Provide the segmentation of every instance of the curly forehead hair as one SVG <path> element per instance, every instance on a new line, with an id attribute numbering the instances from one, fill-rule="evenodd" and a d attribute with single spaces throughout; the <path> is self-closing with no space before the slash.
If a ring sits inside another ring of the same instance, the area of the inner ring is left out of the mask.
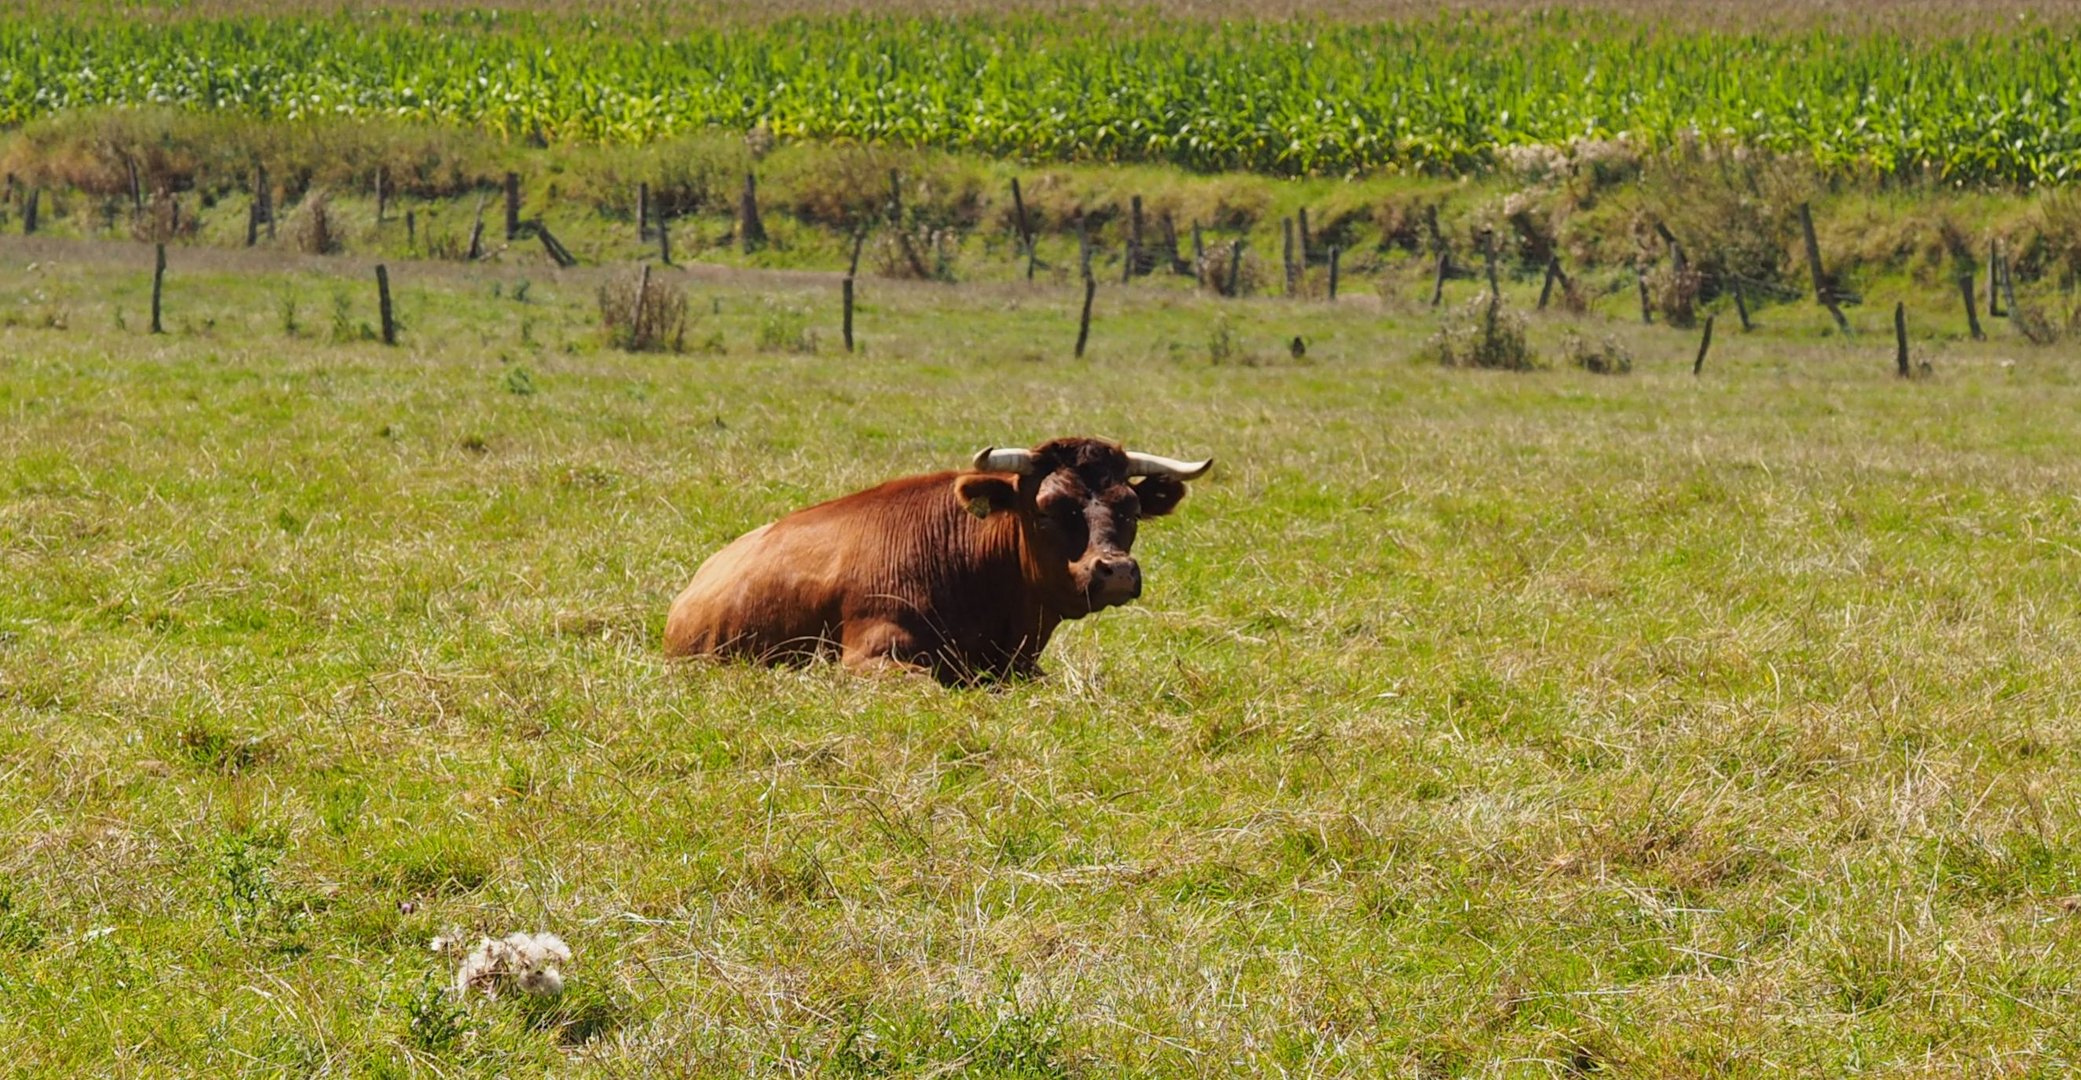
<path id="1" fill-rule="evenodd" d="M 1068 468 L 1079 472 L 1103 470 L 1124 475 L 1128 463 L 1124 450 L 1116 444 L 1093 438 L 1072 437 L 1051 440 L 1036 448 L 1035 452 L 1049 461 L 1054 468 Z"/>

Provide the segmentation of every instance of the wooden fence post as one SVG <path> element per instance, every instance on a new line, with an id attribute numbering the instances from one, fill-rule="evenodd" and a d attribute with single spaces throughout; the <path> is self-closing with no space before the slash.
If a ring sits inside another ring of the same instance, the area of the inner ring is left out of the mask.
<path id="1" fill-rule="evenodd" d="M 1898 378 L 1910 378 L 1911 374 L 1904 302 L 1897 302 L 1894 314 L 1894 326 L 1896 331 L 1897 347 L 1896 361 Z"/>
<path id="2" fill-rule="evenodd" d="M 1846 335 L 1852 333 L 1851 328 L 1826 280 L 1809 204 L 1800 203 L 1798 209 L 1805 249 L 1813 285 L 1816 301 L 1828 310 L 1841 332 Z"/>
<path id="3" fill-rule="evenodd" d="M 849 275 L 842 279 L 841 285 L 842 293 L 842 335 L 845 352 L 850 353 L 854 352 L 853 323 L 855 279 Z"/>
<path id="4" fill-rule="evenodd" d="M 164 243 L 156 243 L 155 248 L 155 260 L 151 300 L 151 315 L 150 334 L 164 334 L 161 317 L 163 281 L 166 266 L 165 247 Z"/>
<path id="5" fill-rule="evenodd" d="M 1304 272 L 1306 267 L 1310 264 L 1312 246 L 1307 211 L 1303 206 L 1297 211 L 1298 221 L 1298 261 Z"/>
<path id="6" fill-rule="evenodd" d="M 1693 373 L 1694 377 L 1700 375 L 1711 343 L 1715 316 L 1708 315 L 1704 323 L 1700 345 L 1694 361 Z"/>
<path id="7" fill-rule="evenodd" d="M 646 243 L 651 239 L 650 212 L 650 194 L 648 182 L 639 182 L 636 211 L 639 243 Z"/>
<path id="8" fill-rule="evenodd" d="M 1163 258 L 1167 260 L 1173 274 L 1184 274 L 1190 272 L 1188 267 L 1180 257 L 1178 249 L 1178 237 L 1173 215 L 1167 210 L 1158 215 L 1163 248 Z"/>
<path id="9" fill-rule="evenodd" d="M 1829 291 L 1826 283 L 1819 246 L 1808 203 L 1801 202 L 1796 209 L 1801 226 L 1805 252 L 1810 271 L 1812 286 L 1816 302 L 1825 305 L 1830 301 Z"/>
<path id="10" fill-rule="evenodd" d="M 23 214 L 23 235 L 33 235 L 38 227 L 41 192 L 41 187 L 30 188 Z"/>
<path id="11" fill-rule="evenodd" d="M 1084 276 L 1084 297 L 1080 319 L 1080 325 L 1074 354 L 1080 360 L 1084 354 L 1088 338 L 1095 292 L 1095 278 L 1087 272 Z"/>
<path id="12" fill-rule="evenodd" d="M 386 183 L 387 175 L 387 167 L 379 166 L 375 174 L 376 220 L 380 226 L 387 218 L 388 187 Z"/>
<path id="13" fill-rule="evenodd" d="M 520 178 L 517 172 L 507 171 L 504 178 L 505 228 L 505 237 L 510 242 L 518 237 L 521 225 L 520 212 Z"/>
<path id="14" fill-rule="evenodd" d="M 1481 239 L 1487 279 L 1492 296 L 1500 297 L 1500 289 L 1497 270 L 1497 255 L 1493 232 L 1484 229 Z"/>
<path id="15" fill-rule="evenodd" d="M 1127 247 L 1127 265 L 1124 272 L 1123 284 L 1136 275 L 1143 273 L 1141 265 L 1143 257 L 1144 242 L 1142 200 L 1139 195 L 1132 195 L 1131 202 L 1128 243 Z"/>
<path id="16" fill-rule="evenodd" d="M 271 184 L 268 173 L 264 165 L 256 165 L 254 177 L 254 198 L 258 205 L 260 219 L 267 227 L 267 236 L 272 241 L 275 237 L 275 216 Z"/>
<path id="17" fill-rule="evenodd" d="M 533 222 L 534 229 L 545 250 L 560 268 L 568 268 L 577 265 L 577 259 L 553 236 L 545 222 L 538 219 Z"/>
<path id="18" fill-rule="evenodd" d="M 1233 298 L 1238 294 L 1240 279 L 1240 270 L 1243 248 L 1243 241 L 1239 238 L 1231 242 L 1231 258 L 1227 282 L 1226 295 Z"/>
<path id="19" fill-rule="evenodd" d="M 143 212 L 143 202 L 142 181 L 136 165 L 135 156 L 125 151 L 123 157 L 127 172 L 130 193 L 133 206 L 133 220 Z"/>
<path id="20" fill-rule="evenodd" d="M 1645 270 L 1638 270 L 1636 279 L 1641 313 L 1644 325 L 1653 325 L 1653 317 L 1650 293 L 1645 277 Z"/>
<path id="21" fill-rule="evenodd" d="M 1290 299 L 1297 291 L 1299 276 L 1295 262 L 1295 243 L 1294 220 L 1290 217 L 1282 219 L 1283 245 L 1283 258 L 1285 293 Z"/>
<path id="22" fill-rule="evenodd" d="M 1334 302 L 1337 298 L 1340 276 L 1340 265 L 1341 247 L 1334 245 L 1329 248 L 1328 300 Z"/>
<path id="23" fill-rule="evenodd" d="M 2001 262 L 2001 281 L 2006 310 L 2013 314 L 2017 309 L 2017 303 L 2013 285 L 2012 268 L 2004 252 Z"/>
<path id="24" fill-rule="evenodd" d="M 638 281 L 629 322 L 629 348 L 633 350 L 641 348 L 644 342 L 643 324 L 650 273 L 649 264 L 643 264 L 640 268 Z"/>
<path id="25" fill-rule="evenodd" d="M 417 246 L 416 239 L 416 214 L 414 210 L 408 209 L 405 218 L 408 236 L 408 247 L 416 251 Z"/>
<path id="26" fill-rule="evenodd" d="M 1016 176 L 1011 179 L 1011 190 L 1014 201 L 1016 234 L 1022 251 L 1030 256 L 1033 240 L 1019 180 Z"/>
<path id="27" fill-rule="evenodd" d="M 741 253 L 748 254 L 765 244 L 767 238 L 760 216 L 756 199 L 755 175 L 747 171 L 743 190 L 740 200 L 738 230 Z"/>
<path id="28" fill-rule="evenodd" d="M 1968 321 L 1970 335 L 1973 340 L 1985 340 L 1985 335 L 1979 320 L 1976 308 L 1976 289 L 1973 277 L 1973 270 L 1969 265 L 1963 268 L 1958 280 Z"/>
<path id="29" fill-rule="evenodd" d="M 2000 292 L 2000 274 L 2001 264 L 1999 239 L 1992 239 L 1989 244 L 1988 265 L 1989 292 L 1988 297 L 1988 312 L 1990 317 L 1999 318 L 2006 317 L 2007 313 L 2002 306 Z"/>
<path id="30" fill-rule="evenodd" d="M 1442 305 L 1444 286 L 1451 268 L 1449 250 L 1440 247 L 1438 255 L 1433 295 L 1429 304 L 1434 308 Z"/>
<path id="31" fill-rule="evenodd" d="M 480 194 L 476 210 L 467 256 L 468 261 L 475 261 L 481 258 L 483 254 L 483 242 L 485 196 Z"/>
<path id="32" fill-rule="evenodd" d="M 1735 280 L 1732 285 L 1733 299 L 1743 333 L 1751 331 L 1753 326 L 1745 301 L 1745 297 L 1739 280 Z"/>
<path id="33" fill-rule="evenodd" d="M 393 310 L 387 267 L 379 263 L 375 268 L 375 272 L 378 292 L 380 325 L 382 343 L 387 346 L 396 346 L 396 327 Z"/>
<path id="34" fill-rule="evenodd" d="M 260 211 L 258 202 L 256 200 L 249 203 L 249 207 L 245 246 L 252 247 L 256 245 L 260 220 Z"/>
<path id="35" fill-rule="evenodd" d="M 660 262 L 667 267 L 673 265 L 669 227 L 669 214 L 661 209 L 657 216 L 655 224 L 660 253 Z"/>

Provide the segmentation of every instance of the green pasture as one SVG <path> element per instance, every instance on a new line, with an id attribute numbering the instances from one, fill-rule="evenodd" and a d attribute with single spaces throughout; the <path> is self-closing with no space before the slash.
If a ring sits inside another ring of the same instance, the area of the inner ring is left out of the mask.
<path id="1" fill-rule="evenodd" d="M 629 355 L 603 345 L 595 292 L 623 271 L 395 264 L 403 344 L 377 345 L 367 264 L 177 247 L 161 336 L 148 333 L 148 258 L 131 244 L 0 241 L 0 1070 L 25 1075 L 1570 1075 L 2064 1074 L 2077 1059 L 2081 586 L 2081 391 L 2069 356 L 1917 325 L 1927 377 L 1895 379 L 1885 310 L 1858 308 L 1847 340 L 1813 307 L 1775 307 L 1751 336 L 1722 325 L 1703 375 L 1691 375 L 1696 332 L 1590 321 L 1633 353 L 1631 376 L 1450 370 L 1417 359 L 1440 317 L 1417 298 L 1359 290 L 1335 304 L 1104 287 L 1087 358 L 1069 358 L 1079 291 L 1064 285 L 862 282 L 859 354 L 839 348 L 833 276 L 658 270 L 689 299 L 685 351 Z M 1079 432 L 1218 463 L 1176 515 L 1141 530 L 1146 597 L 1059 633 L 1041 680 L 992 690 L 662 660 L 665 605 L 708 551 L 786 510 L 903 473 L 957 467 L 977 448 Z M 552 930 L 576 953 L 561 999 L 453 999 L 433 937 Z M 1556 362 L 1568 316 L 1533 316 L 1532 346 Z"/>

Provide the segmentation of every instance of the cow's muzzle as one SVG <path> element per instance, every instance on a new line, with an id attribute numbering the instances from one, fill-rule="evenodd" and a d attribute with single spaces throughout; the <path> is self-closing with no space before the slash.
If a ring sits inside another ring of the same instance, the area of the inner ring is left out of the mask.
<path id="1" fill-rule="evenodd" d="M 1142 577 L 1138 564 L 1130 555 L 1101 555 L 1092 559 L 1089 566 L 1087 593 L 1094 609 L 1127 603 L 1139 597 L 1142 590 Z"/>

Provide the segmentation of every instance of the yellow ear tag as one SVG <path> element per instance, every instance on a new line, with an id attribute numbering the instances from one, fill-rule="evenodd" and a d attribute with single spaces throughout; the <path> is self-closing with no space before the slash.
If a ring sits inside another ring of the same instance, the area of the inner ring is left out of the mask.
<path id="1" fill-rule="evenodd" d="M 991 510 L 991 504 L 988 498 L 978 496 L 967 501 L 966 508 L 969 513 L 979 519 L 987 518 Z"/>

